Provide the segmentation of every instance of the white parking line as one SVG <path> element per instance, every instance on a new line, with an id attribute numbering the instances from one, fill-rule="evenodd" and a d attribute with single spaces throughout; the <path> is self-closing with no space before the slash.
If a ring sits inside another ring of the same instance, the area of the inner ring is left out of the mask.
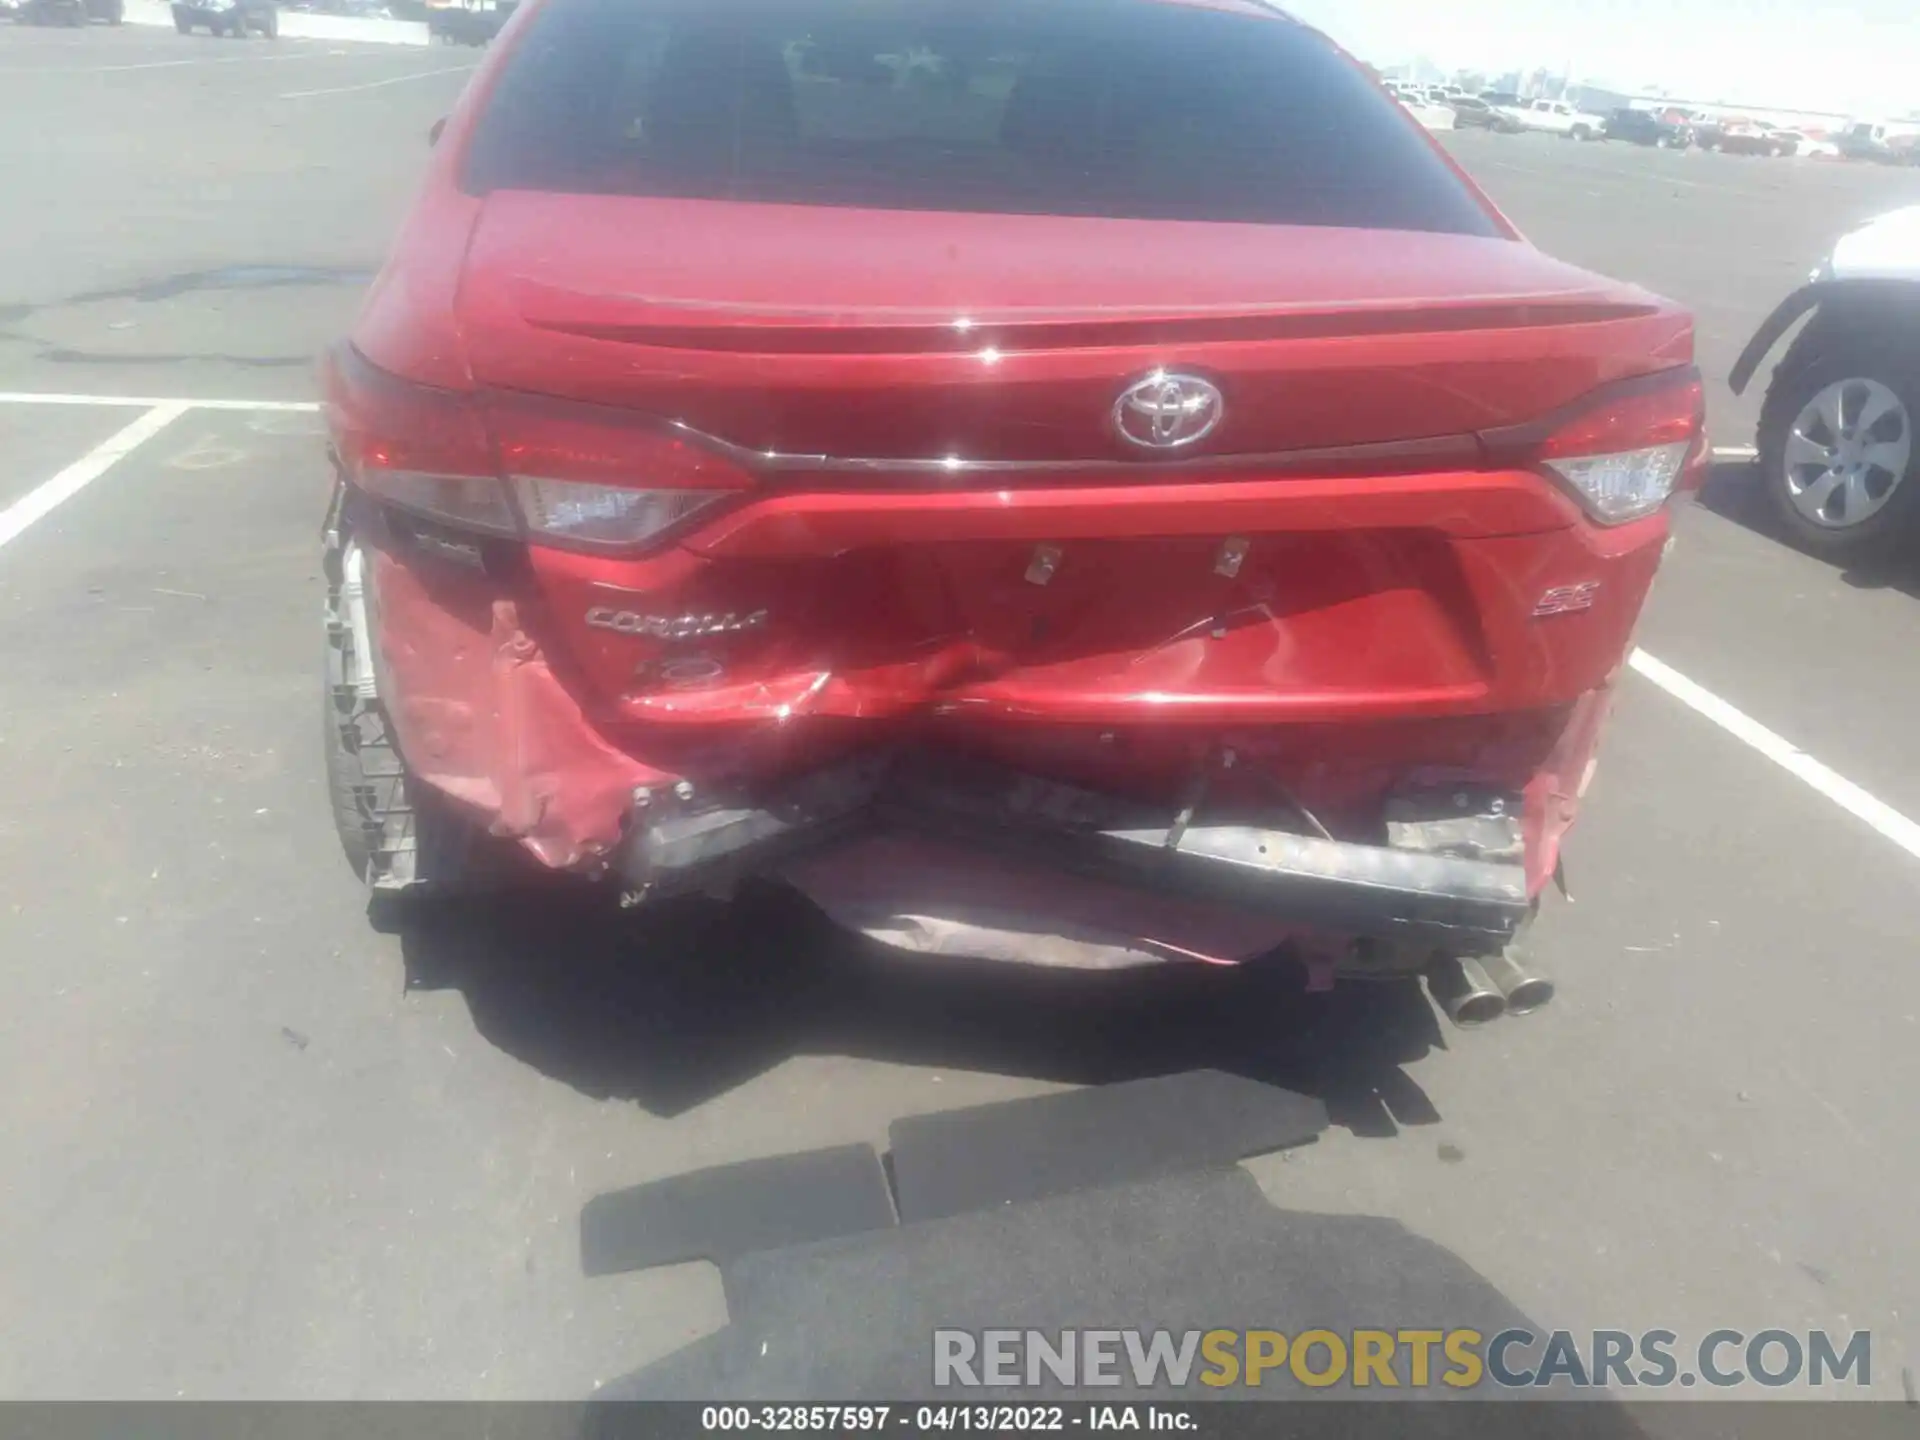
<path id="1" fill-rule="evenodd" d="M 189 409 L 184 403 L 173 402 L 156 405 L 0 513 L 0 546 L 4 546 L 62 503 L 73 496 Z"/>
<path id="2" fill-rule="evenodd" d="M 438 68 L 423 72 L 416 72 L 353 85 L 289 92 L 276 97 L 280 99 L 290 99 L 358 92 L 444 74 L 461 74 L 470 72 L 476 67 L 471 65 Z"/>
<path id="3" fill-rule="evenodd" d="M 321 409 L 319 402 L 259 400 L 209 400 L 172 397 L 147 397 L 83 394 L 20 392 L 0 392 L 0 404 L 149 408 L 172 407 L 188 410 L 295 412 L 314 413 Z"/>
<path id="4" fill-rule="evenodd" d="M 1742 712 L 1642 650 L 1635 650 L 1629 660 L 1633 669 L 1718 726 L 1798 778 L 1916 858 L 1920 858 L 1920 826 Z"/>
<path id="5" fill-rule="evenodd" d="M 265 63 L 322 58 L 347 52 L 307 51 L 257 55 L 196 58 L 99 66 L 61 67 L 0 67 L 0 73 L 67 74 L 94 74 L 119 73 L 167 68 L 238 63 Z"/>

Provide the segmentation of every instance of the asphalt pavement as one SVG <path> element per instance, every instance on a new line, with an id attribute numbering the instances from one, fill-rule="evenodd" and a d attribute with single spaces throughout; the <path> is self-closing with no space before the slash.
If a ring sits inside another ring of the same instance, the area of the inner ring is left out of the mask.
<path id="1" fill-rule="evenodd" d="M 1456 1254 L 1526 1313 L 1567 1329 L 1872 1329 L 1875 1391 L 1900 1396 L 1920 1265 L 1908 1198 L 1920 1179 L 1909 1119 L 1920 1082 L 1920 974 L 1912 963 L 1920 774 L 1912 762 L 1914 574 L 1848 574 L 1787 548 L 1755 519 L 1741 465 L 1724 465 L 1663 575 L 1567 865 L 1574 902 L 1551 905 L 1541 942 L 1562 994 L 1546 1012 L 1462 1036 L 1370 993 L 1291 1009 L 1210 974 L 1065 979 L 869 957 L 777 904 L 632 918 L 571 900 L 401 931 L 372 915 L 332 841 L 320 757 L 318 527 L 329 484 L 312 403 L 312 355 L 348 325 L 471 54 L 96 29 L 0 33 L 0 423 L 0 1145 L 0 1397 L 575 1398 L 722 1325 L 718 1274 L 703 1263 L 592 1281 L 581 1276 L 577 1216 L 594 1194 L 727 1161 L 884 1137 L 898 1117 L 1217 1061 L 1323 1094 L 1336 1123 L 1314 1146 L 1249 1165 L 1270 1200 L 1290 1208 L 1391 1217 Z M 1850 222 L 1920 197 L 1920 174 L 1462 134 L 1448 144 L 1526 232 L 1557 254 L 1660 289 L 1697 309 L 1717 441 L 1750 445 L 1754 409 L 1722 384 L 1748 332 Z"/>

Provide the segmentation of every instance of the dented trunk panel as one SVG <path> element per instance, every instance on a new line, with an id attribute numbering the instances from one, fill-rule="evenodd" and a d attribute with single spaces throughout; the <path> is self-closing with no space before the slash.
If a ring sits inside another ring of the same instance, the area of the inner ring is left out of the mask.
<path id="1" fill-rule="evenodd" d="M 748 729 L 818 715 L 858 721 L 959 714 L 1064 724 L 1259 724 L 1479 713 L 1560 705 L 1603 683 L 1628 641 L 1667 534 L 1664 516 L 1609 531 L 1571 525 L 1527 535 L 1455 536 L 1419 527 L 1035 541 L 898 538 L 895 544 L 779 559 L 708 557 L 686 549 L 638 562 L 533 548 L 530 566 L 556 649 L 577 665 L 582 701 L 599 722 Z M 1532 613 L 1550 589 L 1596 585 L 1589 609 L 1545 618 Z M 716 632 L 674 640 L 631 631 L 663 624 Z M 1082 491 L 1080 504 L 1097 513 L 1103 496 Z M 603 628 L 609 610 L 629 631 Z"/>

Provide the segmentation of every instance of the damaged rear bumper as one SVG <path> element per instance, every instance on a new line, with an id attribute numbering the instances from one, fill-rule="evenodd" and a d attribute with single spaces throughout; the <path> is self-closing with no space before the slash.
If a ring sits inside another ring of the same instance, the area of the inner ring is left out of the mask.
<path id="1" fill-rule="evenodd" d="M 631 830 L 612 867 L 635 890 L 647 896 L 712 890 L 751 874 L 788 872 L 806 888 L 837 852 L 862 855 L 865 842 L 931 841 L 1021 867 L 1282 922 L 1289 930 L 1378 940 L 1391 945 L 1469 954 L 1500 950 L 1531 911 L 1516 800 L 1460 795 L 1437 800 L 1441 810 L 1462 799 L 1479 814 L 1462 817 L 1499 837 L 1494 858 L 1383 844 L 1358 844 L 1250 823 L 1208 823 L 1195 818 L 1192 807 L 1171 813 L 974 760 L 911 750 L 825 769 L 759 799 L 704 799 L 690 788 L 636 791 Z M 1403 838 L 1436 833 L 1444 845 L 1448 818 L 1395 825 Z"/>
<path id="2" fill-rule="evenodd" d="M 991 719 L 974 730 L 999 755 L 990 763 L 937 713 L 922 721 L 802 718 L 766 724 L 637 725 L 586 710 L 570 659 L 541 642 L 542 614 L 484 555 L 471 565 L 403 559 L 368 525 L 381 695 L 410 775 L 550 868 L 610 878 L 636 898 L 724 892 L 744 877 L 770 876 L 791 881 L 843 924 L 915 949 L 1015 957 L 1066 949 L 1077 966 L 1180 957 L 1236 963 L 1293 941 L 1325 941 L 1340 967 L 1404 974 L 1435 954 L 1494 954 L 1523 926 L 1554 865 L 1591 769 L 1610 694 L 1606 686 L 1544 708 L 1316 725 L 1161 724 L 1130 734 Z M 1352 781 L 1349 806 L 1326 787 L 1299 790 L 1320 818 L 1287 802 L 1287 785 L 1320 773 Z M 1140 785 L 1151 801 L 1117 795 Z"/>

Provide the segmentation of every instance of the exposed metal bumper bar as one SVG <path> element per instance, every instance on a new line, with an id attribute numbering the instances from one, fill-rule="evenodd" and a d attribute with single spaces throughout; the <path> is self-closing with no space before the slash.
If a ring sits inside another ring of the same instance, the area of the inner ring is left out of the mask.
<path id="1" fill-rule="evenodd" d="M 1251 824 L 1191 823 L 1150 807 L 991 766 L 944 757 L 900 756 L 823 771 L 769 802 L 651 815 L 641 806 L 620 867 L 629 880 L 649 891 L 696 889 L 855 834 L 889 831 L 927 833 L 1023 855 L 1038 865 L 1275 915 L 1340 934 L 1425 944 L 1461 953 L 1497 951 L 1517 930 L 1530 910 L 1522 864 L 1339 841 Z"/>

